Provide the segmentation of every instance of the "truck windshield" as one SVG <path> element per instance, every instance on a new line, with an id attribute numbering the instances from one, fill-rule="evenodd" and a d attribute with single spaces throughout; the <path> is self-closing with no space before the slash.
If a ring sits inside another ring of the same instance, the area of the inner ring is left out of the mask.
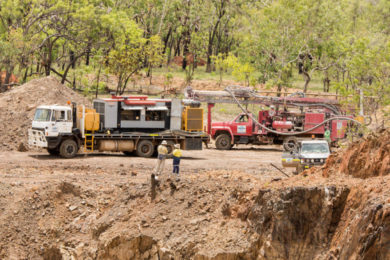
<path id="1" fill-rule="evenodd" d="M 329 153 L 329 148 L 327 144 L 323 143 L 313 143 L 309 144 L 302 144 L 302 146 L 301 153 L 305 154 L 312 153 Z"/>
<path id="2" fill-rule="evenodd" d="M 37 109 L 34 117 L 34 121 L 50 121 L 51 111 L 50 109 Z"/>

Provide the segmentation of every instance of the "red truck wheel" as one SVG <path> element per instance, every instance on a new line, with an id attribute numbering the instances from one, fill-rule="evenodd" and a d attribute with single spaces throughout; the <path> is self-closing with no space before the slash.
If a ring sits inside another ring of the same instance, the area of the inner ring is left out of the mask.
<path id="1" fill-rule="evenodd" d="M 215 144 L 217 149 L 224 150 L 230 150 L 232 146 L 231 143 L 231 139 L 229 135 L 225 134 L 220 134 L 222 135 L 217 136 Z"/>

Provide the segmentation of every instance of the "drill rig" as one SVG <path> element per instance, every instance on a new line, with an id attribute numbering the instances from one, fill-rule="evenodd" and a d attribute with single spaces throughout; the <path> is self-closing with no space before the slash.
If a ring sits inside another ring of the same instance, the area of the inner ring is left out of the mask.
<path id="1" fill-rule="evenodd" d="M 283 144 L 286 151 L 292 151 L 296 149 L 298 142 L 304 139 L 323 138 L 328 139 L 329 143 L 334 143 L 338 140 L 346 137 L 349 128 L 353 125 L 359 125 L 363 123 L 361 119 L 357 120 L 352 115 L 348 115 L 341 108 L 338 100 L 319 98 L 310 98 L 305 96 L 304 93 L 299 93 L 286 97 L 279 97 L 263 96 L 248 88 L 232 86 L 225 89 L 225 91 L 193 91 L 187 88 L 187 96 L 197 101 L 208 103 L 208 127 L 207 132 L 215 142 L 217 149 L 229 150 L 234 144 L 255 144 L 259 145 L 268 144 Z M 230 121 L 212 123 L 211 116 L 211 111 L 215 103 L 226 103 L 237 104 L 243 112 Z M 247 110 L 243 105 L 256 104 L 262 107 L 266 107 L 269 109 L 259 109 L 257 115 Z"/>

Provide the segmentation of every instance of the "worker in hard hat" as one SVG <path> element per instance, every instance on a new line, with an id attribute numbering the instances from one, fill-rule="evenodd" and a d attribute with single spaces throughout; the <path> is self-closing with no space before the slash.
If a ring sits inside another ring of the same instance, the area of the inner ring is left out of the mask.
<path id="1" fill-rule="evenodd" d="M 175 144 L 174 147 L 175 148 L 173 152 L 173 174 L 176 175 L 176 180 L 179 180 L 179 173 L 180 169 L 179 169 L 181 157 L 182 157 L 182 152 L 180 148 L 180 144 Z"/>
<path id="2" fill-rule="evenodd" d="M 155 178 L 157 181 L 159 175 L 163 172 L 165 165 L 165 160 L 167 156 L 168 152 L 167 145 L 167 141 L 163 140 L 160 145 L 159 145 L 157 150 L 158 152 L 157 165 L 155 169 Z"/>
<path id="3" fill-rule="evenodd" d="M 272 117 L 276 115 L 275 106 L 273 105 L 271 105 L 269 110 L 268 113 L 270 117 Z"/>

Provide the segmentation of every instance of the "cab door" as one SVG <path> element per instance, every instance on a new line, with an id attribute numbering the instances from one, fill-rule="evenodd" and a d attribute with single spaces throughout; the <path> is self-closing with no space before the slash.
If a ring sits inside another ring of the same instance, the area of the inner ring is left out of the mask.
<path id="1" fill-rule="evenodd" d="M 240 114 L 235 120 L 235 126 L 236 126 L 234 130 L 236 135 L 241 135 L 248 136 L 252 134 L 252 119 L 250 118 L 245 114 Z"/>
<path id="2" fill-rule="evenodd" d="M 57 109 L 53 111 L 52 116 L 53 126 L 53 130 L 55 130 L 55 127 L 59 134 L 60 133 L 71 133 L 72 131 L 72 126 L 73 124 L 71 111 L 69 110 L 57 110 Z"/>

